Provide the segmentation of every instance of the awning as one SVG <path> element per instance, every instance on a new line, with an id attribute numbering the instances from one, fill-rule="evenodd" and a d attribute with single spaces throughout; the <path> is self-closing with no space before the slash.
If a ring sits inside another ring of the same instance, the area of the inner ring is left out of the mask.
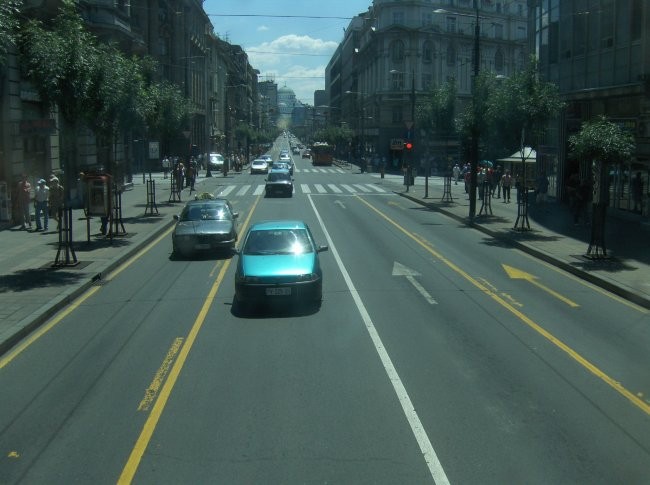
<path id="1" fill-rule="evenodd" d="M 498 162 L 509 163 L 522 163 L 522 158 L 525 163 L 536 163 L 536 151 L 530 147 L 523 147 L 523 157 L 522 154 L 522 150 L 517 151 L 510 156 L 506 158 L 499 159 Z"/>

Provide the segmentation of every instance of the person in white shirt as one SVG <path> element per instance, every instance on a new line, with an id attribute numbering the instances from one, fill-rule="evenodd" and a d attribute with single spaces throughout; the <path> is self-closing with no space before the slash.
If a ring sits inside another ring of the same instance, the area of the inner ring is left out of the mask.
<path id="1" fill-rule="evenodd" d="M 39 179 L 35 194 L 35 209 L 36 231 L 48 230 L 49 214 L 48 204 L 49 198 L 49 192 L 50 190 L 44 179 Z M 43 225 L 41 225 L 41 212 L 43 216 Z"/>

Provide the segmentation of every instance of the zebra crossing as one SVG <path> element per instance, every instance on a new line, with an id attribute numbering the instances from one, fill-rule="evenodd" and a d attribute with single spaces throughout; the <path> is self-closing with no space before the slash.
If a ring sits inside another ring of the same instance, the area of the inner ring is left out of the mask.
<path id="1" fill-rule="evenodd" d="M 343 174 L 350 172 L 337 167 L 323 167 L 303 168 L 299 168 L 294 166 L 294 172 L 299 173 L 316 173 L 339 174 Z"/>
<path id="2" fill-rule="evenodd" d="M 351 184 L 313 183 L 311 184 L 301 183 L 299 184 L 294 184 L 294 194 L 337 194 L 342 195 L 365 194 L 392 194 L 390 190 L 371 183 L 365 184 Z M 265 189 L 265 184 L 230 184 L 218 188 L 216 195 L 223 197 L 227 197 L 252 195 L 255 196 L 263 194 Z"/>

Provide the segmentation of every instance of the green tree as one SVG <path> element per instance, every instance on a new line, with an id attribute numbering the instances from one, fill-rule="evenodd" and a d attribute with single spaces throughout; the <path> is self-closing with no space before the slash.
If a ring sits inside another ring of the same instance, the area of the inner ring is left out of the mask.
<path id="1" fill-rule="evenodd" d="M 188 125 L 190 112 L 188 100 L 183 96 L 178 87 L 166 81 L 159 83 L 151 84 L 145 87 L 143 98 L 143 110 L 146 126 L 151 136 L 159 136 L 163 150 L 169 151 L 173 140 L 177 138 L 184 127 Z"/>
<path id="2" fill-rule="evenodd" d="M 95 66 L 99 58 L 96 40 L 85 28 L 72 0 L 64 0 L 58 15 L 52 22 L 51 30 L 37 20 L 31 20 L 25 25 L 20 38 L 20 48 L 21 64 L 24 68 L 27 78 L 32 82 L 46 106 L 58 111 L 59 115 L 62 152 L 62 165 L 65 169 L 65 187 L 68 192 L 78 168 L 76 140 L 79 126 L 87 112 L 90 102 Z"/>
<path id="3" fill-rule="evenodd" d="M 571 154 L 583 162 L 591 166 L 593 186 L 593 212 L 590 243 L 586 255 L 598 257 L 607 257 L 605 238 L 606 212 L 609 201 L 609 168 L 611 164 L 629 160 L 635 150 L 635 146 L 632 135 L 623 131 L 618 125 L 602 117 L 583 123 L 580 132 L 569 137 L 569 142 Z"/>
<path id="4" fill-rule="evenodd" d="M 15 44 L 18 36 L 19 20 L 19 15 L 22 4 L 22 0 L 3 0 L 0 3 L 0 66 L 4 65 L 6 61 L 6 57 L 10 46 Z"/>
<path id="5" fill-rule="evenodd" d="M 457 88 L 455 80 L 451 79 L 445 83 L 438 87 L 433 87 L 425 100 L 417 106 L 416 120 L 416 126 L 436 137 L 440 140 L 444 141 L 445 147 L 442 157 L 446 160 L 448 155 L 447 150 L 447 143 L 450 138 L 454 136 L 455 130 L 456 104 Z M 424 142 L 420 145 L 424 146 Z"/>

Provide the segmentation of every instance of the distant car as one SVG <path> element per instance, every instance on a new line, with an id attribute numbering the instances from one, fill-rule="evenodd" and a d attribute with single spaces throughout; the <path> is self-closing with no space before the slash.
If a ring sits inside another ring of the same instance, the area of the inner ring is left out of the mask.
<path id="1" fill-rule="evenodd" d="M 265 154 L 258 157 L 260 159 L 265 160 L 269 163 L 271 163 L 273 160 L 271 156 L 267 154 Z"/>
<path id="2" fill-rule="evenodd" d="M 209 194 L 204 194 L 195 200 L 188 201 L 179 215 L 175 215 L 176 224 L 172 233 L 172 241 L 173 255 L 188 257 L 196 253 L 223 250 L 233 250 L 238 237 L 237 230 L 237 223 L 238 213 L 233 211 L 231 204 L 225 199 L 215 198 Z"/>
<path id="3" fill-rule="evenodd" d="M 223 166 L 224 162 L 224 158 L 221 154 L 217 153 L 211 153 L 209 154 L 208 165 L 211 171 L 212 170 L 221 170 Z"/>
<path id="4" fill-rule="evenodd" d="M 268 173 L 266 180 L 265 193 L 267 197 L 280 194 L 291 198 L 293 194 L 293 180 L 288 170 L 273 170 Z"/>
<path id="5" fill-rule="evenodd" d="M 260 173 L 264 173 L 264 174 L 268 173 L 269 167 L 269 163 L 267 160 L 261 159 L 256 159 L 251 162 L 250 168 L 250 172 L 251 174 Z"/>
<path id="6" fill-rule="evenodd" d="M 287 164 L 289 168 L 290 174 L 293 175 L 294 170 L 294 166 L 293 161 L 290 155 L 286 154 L 280 154 L 278 162 L 282 162 Z"/>
<path id="7" fill-rule="evenodd" d="M 300 149 L 296 146 L 294 146 L 292 150 L 292 153 L 295 154 L 295 155 L 300 154 Z"/>
<path id="8" fill-rule="evenodd" d="M 273 162 L 268 172 L 280 170 L 283 171 L 289 171 L 290 169 L 289 165 L 285 162 L 279 162 L 281 161 L 276 162 Z"/>
<path id="9" fill-rule="evenodd" d="M 237 306 L 264 302 L 287 301 L 319 305 L 322 299 L 322 273 L 318 253 L 328 250 L 328 246 L 317 246 L 307 224 L 301 221 L 287 220 L 258 222 L 252 225 L 246 234 L 241 250 L 236 251 L 239 256 L 235 277 L 235 298 Z"/>
<path id="10" fill-rule="evenodd" d="M 303 159 L 307 158 L 307 159 L 311 158 L 311 151 L 307 149 L 303 151 L 302 156 Z"/>

